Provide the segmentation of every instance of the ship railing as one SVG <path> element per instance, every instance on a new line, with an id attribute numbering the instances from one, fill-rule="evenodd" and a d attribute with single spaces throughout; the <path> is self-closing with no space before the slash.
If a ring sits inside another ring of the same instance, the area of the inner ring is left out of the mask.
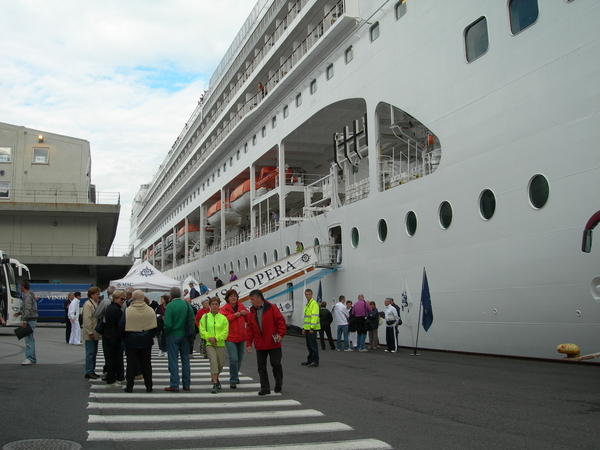
<path id="1" fill-rule="evenodd" d="M 368 197 L 370 190 L 370 183 L 369 178 L 365 178 L 356 183 L 351 184 L 346 187 L 345 198 L 345 204 L 349 204 L 360 200 Z"/>
<path id="2" fill-rule="evenodd" d="M 74 257 L 81 256 L 85 257 L 94 256 L 101 256 L 110 255 L 110 248 L 100 247 L 94 244 L 82 244 L 66 243 L 62 244 L 58 243 L 27 243 L 1 242 L 0 247 L 8 254 L 19 256 L 47 256 L 58 257 L 62 256 L 69 257 Z M 117 248 L 112 250 L 112 256 L 115 256 L 115 252 L 120 250 Z M 124 250 L 125 245 L 120 248 Z"/>
<path id="3" fill-rule="evenodd" d="M 4 191 L 0 191 L 0 201 L 5 200 L 13 202 L 38 203 L 49 203 L 53 204 L 62 203 L 87 204 L 112 204 L 116 205 L 120 204 L 120 192 L 95 192 L 94 189 L 86 190 L 37 189 L 9 189 Z"/>
<path id="4" fill-rule="evenodd" d="M 322 244 L 315 246 L 315 248 L 317 255 L 317 263 L 314 265 L 319 268 L 331 268 L 340 267 L 342 262 L 342 244 Z"/>
<path id="5" fill-rule="evenodd" d="M 244 230 L 235 236 L 228 238 L 224 241 L 225 247 L 225 248 L 229 248 L 235 246 L 240 245 L 241 243 L 249 241 L 251 236 L 251 232 L 248 230 Z"/>
<path id="6" fill-rule="evenodd" d="M 210 141 L 203 146 L 198 157 L 194 159 L 194 164 L 189 163 L 187 167 L 180 172 L 176 182 L 162 195 L 162 199 L 146 214 L 146 218 L 152 217 L 154 212 L 167 202 L 168 193 L 178 189 L 180 185 L 186 182 L 185 177 L 192 167 L 196 167 L 204 161 L 222 141 L 226 138 L 242 119 L 260 103 L 276 85 L 308 52 L 327 30 L 331 28 L 336 21 L 344 12 L 344 0 L 339 0 L 325 15 L 323 20 L 308 32 L 307 36 L 293 51 L 290 55 L 264 84 L 264 90 L 257 89 L 256 93 L 245 100 L 240 108 L 230 112 L 230 117 L 222 127 L 215 132 Z M 228 108 L 231 101 L 242 88 L 267 53 L 266 47 L 264 45 L 250 63 L 247 69 L 226 96 L 227 100 L 220 103 L 210 112 L 210 122 L 214 123 L 216 118 L 222 115 Z M 194 144 L 198 139 L 202 139 L 212 127 L 200 125 L 200 133 L 194 133 L 194 137 L 185 143 L 187 150 L 180 155 L 176 152 L 179 160 L 183 163 L 194 148 Z M 303 8 L 308 0 L 303 0 L 295 3 Z M 187 123 L 181 136 L 186 135 L 188 123 Z M 159 187 L 153 191 L 152 196 L 158 191 Z M 276 42 L 274 34 L 272 43 Z M 212 92 L 222 92 L 216 89 Z M 267 46 L 270 51 L 271 46 Z"/>

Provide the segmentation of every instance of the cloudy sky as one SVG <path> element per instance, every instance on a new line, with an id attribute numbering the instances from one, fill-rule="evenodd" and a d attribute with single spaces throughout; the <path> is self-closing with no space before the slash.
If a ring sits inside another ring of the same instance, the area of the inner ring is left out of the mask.
<path id="1" fill-rule="evenodd" d="M 98 192 L 120 192 L 122 207 L 114 254 L 127 252 L 131 203 L 140 185 L 149 182 L 193 111 L 213 72 L 258 0 L 0 0 L 0 122 L 81 138 L 90 141 L 92 156 L 92 180 Z"/>

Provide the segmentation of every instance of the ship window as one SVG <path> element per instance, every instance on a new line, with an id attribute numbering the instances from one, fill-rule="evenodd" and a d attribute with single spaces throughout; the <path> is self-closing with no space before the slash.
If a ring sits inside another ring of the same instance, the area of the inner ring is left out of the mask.
<path id="1" fill-rule="evenodd" d="M 249 266 L 249 262 L 248 257 L 245 257 L 245 265 L 244 263 L 245 270 L 248 270 Z"/>
<path id="2" fill-rule="evenodd" d="M 236 159 L 239 160 L 240 158 L 240 150 L 238 150 L 236 154 Z"/>
<path id="3" fill-rule="evenodd" d="M 233 271 L 234 268 L 233 261 L 230 261 L 229 268 L 231 273 L 232 270 Z"/>
<path id="4" fill-rule="evenodd" d="M 261 130 L 261 136 L 264 138 L 266 135 L 266 126 L 263 126 Z"/>
<path id="5" fill-rule="evenodd" d="M 310 84 L 310 93 L 311 95 L 315 93 L 316 93 L 317 89 L 317 83 L 316 79 L 313 79 Z"/>
<path id="6" fill-rule="evenodd" d="M 387 223 L 384 218 L 378 221 L 378 237 L 380 241 L 380 242 L 384 242 L 386 240 L 388 231 Z"/>
<path id="7" fill-rule="evenodd" d="M 451 224 L 453 216 L 452 208 L 449 202 L 445 201 L 441 203 L 439 210 L 439 222 L 442 228 L 447 229 Z"/>
<path id="8" fill-rule="evenodd" d="M 547 179 L 542 175 L 537 174 L 530 181 L 528 191 L 529 189 L 529 196 L 530 202 L 533 207 L 537 209 L 543 208 L 546 204 L 549 197 L 549 185 Z"/>
<path id="9" fill-rule="evenodd" d="M 263 265 L 265 265 L 266 266 L 268 261 L 267 257 L 267 253 L 265 251 L 263 254 Z"/>
<path id="10" fill-rule="evenodd" d="M 257 255 L 254 255 L 253 262 L 253 266 L 255 269 L 258 265 L 258 262 Z"/>
<path id="11" fill-rule="evenodd" d="M 220 266 L 217 266 L 217 275 L 215 276 L 220 276 Z"/>
<path id="12" fill-rule="evenodd" d="M 290 247 L 288 246 L 286 246 L 286 250 L 285 251 L 286 257 L 289 256 L 290 256 L 291 252 Z"/>
<path id="13" fill-rule="evenodd" d="M 273 260 L 274 262 L 278 260 L 278 252 L 276 248 L 273 252 Z"/>
<path id="14" fill-rule="evenodd" d="M 212 277 L 216 276 L 215 275 L 215 269 L 216 268 L 212 267 Z"/>
<path id="15" fill-rule="evenodd" d="M 314 245 L 316 246 L 320 245 L 320 242 L 318 238 L 315 238 L 314 241 Z"/>
<path id="16" fill-rule="evenodd" d="M 351 244 L 353 248 L 357 248 L 359 243 L 359 232 L 357 228 L 355 227 L 353 227 L 351 231 Z"/>
<path id="17" fill-rule="evenodd" d="M 249 144 L 245 143 L 244 148 L 244 153 L 247 153 L 248 149 L 248 145 Z"/>
<path id="18" fill-rule="evenodd" d="M 494 193 L 491 190 L 487 189 L 481 193 L 479 200 L 479 206 L 481 217 L 486 220 L 489 220 L 494 214 L 496 206 L 496 201 Z"/>
<path id="19" fill-rule="evenodd" d="M 284 105 L 283 112 L 283 117 L 286 118 L 289 116 L 289 108 L 287 104 L 285 107 Z"/>
<path id="20" fill-rule="evenodd" d="M 227 265 L 225 262 L 223 265 L 223 274 L 226 274 L 227 272 Z"/>
<path id="21" fill-rule="evenodd" d="M 538 1 L 536 0 L 511 0 L 509 3 L 509 7 L 510 25 L 512 34 L 515 35 L 532 25 L 536 22 L 539 14 Z"/>
<path id="22" fill-rule="evenodd" d="M 353 59 L 353 47 L 351 46 L 347 48 L 345 52 L 345 60 L 346 64 L 350 63 Z"/>
<path id="23" fill-rule="evenodd" d="M 302 103 L 302 94 L 300 93 L 299 92 L 296 96 L 296 107 L 299 107 Z"/>
<path id="24" fill-rule="evenodd" d="M 406 0 L 400 0 L 395 6 L 395 15 L 397 20 L 404 16 L 406 13 L 407 8 L 406 4 Z"/>
<path id="25" fill-rule="evenodd" d="M 487 18 L 482 17 L 467 27 L 464 34 L 466 55 L 467 62 L 471 62 L 487 52 L 489 44 L 487 26 Z"/>
<path id="26" fill-rule="evenodd" d="M 10 196 L 10 182 L 0 182 L 0 198 L 9 198 Z"/>
<path id="27" fill-rule="evenodd" d="M 408 235 L 412 237 L 416 233 L 417 227 L 417 219 L 416 215 L 413 211 L 409 211 L 409 212 L 406 216 L 405 221 L 406 231 Z"/>
<path id="28" fill-rule="evenodd" d="M 11 156 L 12 148 L 10 147 L 0 147 L 0 163 L 10 163 L 11 161 Z"/>
<path id="29" fill-rule="evenodd" d="M 277 119 L 275 115 L 272 119 L 271 124 L 273 129 L 276 128 L 277 124 Z"/>
<path id="30" fill-rule="evenodd" d="M 233 164 L 233 157 L 230 157 L 230 160 L 229 162 L 230 168 Z"/>
<path id="31" fill-rule="evenodd" d="M 238 258 L 237 263 L 237 271 L 240 272 L 241 268 L 241 262 Z"/>
<path id="32" fill-rule="evenodd" d="M 220 167 L 217 172 L 217 177 L 220 177 Z"/>
<path id="33" fill-rule="evenodd" d="M 252 142 L 252 143 L 254 147 L 257 143 L 257 136 L 255 135 L 253 135 Z"/>
<path id="34" fill-rule="evenodd" d="M 370 36 L 371 42 L 375 41 L 380 35 L 380 31 L 379 22 L 377 22 L 371 26 L 370 31 Z"/>
<path id="35" fill-rule="evenodd" d="M 333 64 L 331 64 L 327 67 L 326 72 L 326 76 L 327 80 L 329 80 L 333 77 L 334 73 L 334 68 Z"/>
<path id="36" fill-rule="evenodd" d="M 226 162 L 225 164 L 224 162 L 223 169 L 224 174 L 225 173 L 227 168 Z"/>
<path id="37" fill-rule="evenodd" d="M 33 151 L 33 163 L 36 164 L 48 164 L 48 148 L 34 148 Z"/>

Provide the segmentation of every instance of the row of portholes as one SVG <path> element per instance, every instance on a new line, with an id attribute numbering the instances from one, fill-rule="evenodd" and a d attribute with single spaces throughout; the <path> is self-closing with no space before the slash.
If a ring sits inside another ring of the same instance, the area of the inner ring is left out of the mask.
<path id="1" fill-rule="evenodd" d="M 230 261 L 229 264 L 225 263 L 217 266 L 212 269 L 213 276 L 220 276 L 221 273 L 226 274 L 231 271 L 235 271 L 233 261 Z M 257 268 L 259 263 L 258 256 L 254 254 L 252 261 L 252 268 L 255 269 Z M 245 257 L 243 266 L 245 271 L 250 268 L 250 261 L 249 257 Z M 266 266 L 268 263 L 268 256 L 267 252 L 263 252 L 262 259 L 263 266 Z M 277 249 L 273 249 L 273 263 L 279 259 L 279 253 Z M 242 262 L 239 258 L 236 265 L 238 273 L 242 270 Z M 290 246 L 286 246 L 285 253 L 285 257 L 290 256 L 291 252 Z M 318 238 L 315 238 L 314 245 L 319 245 L 319 241 Z M 302 248 L 304 245 L 302 242 Z"/>
<path id="2" fill-rule="evenodd" d="M 531 178 L 528 187 L 529 200 L 530 204 L 534 209 L 539 210 L 545 206 L 549 197 L 549 185 L 547 179 L 542 175 L 538 174 Z M 486 221 L 490 220 L 494 215 L 496 207 L 496 199 L 494 194 L 490 189 L 486 189 L 479 195 L 479 212 L 482 219 Z M 452 205 L 447 201 L 443 201 L 438 208 L 438 213 L 439 223 L 442 229 L 448 229 L 452 223 L 453 215 Z M 405 217 L 405 231 L 411 238 L 416 233 L 417 227 L 417 217 L 414 211 L 409 211 Z M 388 232 L 388 227 L 385 219 L 380 219 L 378 223 L 378 236 L 380 243 L 386 240 Z M 351 244 L 354 249 L 359 245 L 360 235 L 358 228 L 353 227 L 351 231 Z"/>

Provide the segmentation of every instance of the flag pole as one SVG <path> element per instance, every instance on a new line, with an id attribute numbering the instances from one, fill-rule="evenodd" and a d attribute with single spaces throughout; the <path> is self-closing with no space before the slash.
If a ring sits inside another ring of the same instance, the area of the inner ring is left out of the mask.
<path id="1" fill-rule="evenodd" d="M 421 316 L 422 302 L 420 301 L 419 313 L 418 315 L 417 330 L 417 334 L 414 348 L 413 353 L 410 354 L 410 356 L 421 356 L 421 354 L 417 353 L 418 342 L 420 325 L 421 320 Z"/>
<path id="2" fill-rule="evenodd" d="M 414 335 L 412 327 L 412 323 L 410 314 L 409 299 L 409 292 L 405 278 L 404 268 L 402 268 L 403 283 L 404 291 L 405 295 L 406 293 L 406 309 L 407 307 L 406 315 L 408 318 L 408 325 L 410 329 L 411 335 L 411 344 L 415 345 L 414 344 Z"/>

